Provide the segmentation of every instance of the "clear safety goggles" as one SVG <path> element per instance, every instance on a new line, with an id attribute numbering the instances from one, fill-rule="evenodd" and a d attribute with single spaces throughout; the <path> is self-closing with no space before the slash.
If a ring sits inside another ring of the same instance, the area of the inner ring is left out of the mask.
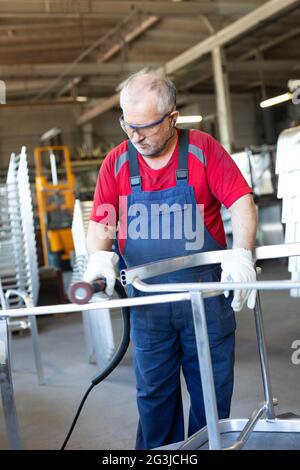
<path id="1" fill-rule="evenodd" d="M 156 133 L 158 129 L 158 126 L 172 113 L 168 112 L 170 113 L 165 114 L 162 118 L 156 121 L 149 124 L 143 125 L 137 125 L 129 124 L 124 120 L 124 116 L 122 114 L 119 118 L 119 120 L 121 127 L 126 134 L 130 137 L 132 136 L 134 132 L 143 137 L 149 137 Z"/>

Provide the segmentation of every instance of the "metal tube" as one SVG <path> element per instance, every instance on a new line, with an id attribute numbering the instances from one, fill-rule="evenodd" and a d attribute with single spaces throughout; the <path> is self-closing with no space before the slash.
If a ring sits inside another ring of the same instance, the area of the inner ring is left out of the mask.
<path id="1" fill-rule="evenodd" d="M 252 430 L 259 419 L 264 413 L 266 410 L 266 403 L 263 403 L 258 406 L 258 408 L 253 411 L 247 423 L 235 442 L 230 446 L 226 448 L 223 449 L 225 450 L 237 450 L 242 448 L 249 437 Z"/>
<path id="2" fill-rule="evenodd" d="M 11 331 L 7 330 L 7 335 L 8 349 L 9 357 L 10 371 L 14 370 L 14 364 L 12 354 L 12 346 L 11 348 L 12 342 L 12 335 Z M 8 299 L 7 298 L 5 293 L 4 295 L 4 291 L 1 279 L 1 276 L 0 278 L 0 298 L 2 310 L 8 309 L 9 307 Z M 8 328 L 8 326 L 6 323 L 6 327 Z"/>
<path id="3" fill-rule="evenodd" d="M 7 318 L 0 317 L 0 384 L 4 415 L 8 439 L 9 448 L 15 450 L 19 450 L 22 448 L 20 436 L 19 427 L 16 410 L 10 364 L 9 357 L 9 350 L 8 331 Z"/>
<path id="4" fill-rule="evenodd" d="M 51 314 L 84 311 L 99 309 L 109 309 L 143 305 L 164 303 L 185 301 L 186 300 L 190 300 L 190 294 L 186 292 L 184 293 L 178 293 L 166 294 L 124 299 L 119 299 L 105 300 L 101 302 L 95 302 L 84 305 L 71 304 L 55 305 L 35 307 L 30 309 L 30 315 L 47 315 Z M 18 308 L 14 309 L 8 309 L 1 312 L 2 315 L 8 317 L 18 317 L 22 315 L 28 316 L 29 313 L 27 308 Z"/>
<path id="5" fill-rule="evenodd" d="M 288 290 L 292 288 L 300 288 L 300 281 L 259 281 L 251 283 L 222 283 L 218 282 L 202 283 L 188 283 L 166 284 L 155 284 L 149 285 L 137 279 L 134 282 L 134 287 L 145 292 L 166 292 L 175 291 L 174 293 L 157 295 L 126 299 L 106 300 L 85 305 L 68 304 L 34 307 L 30 310 L 30 315 L 41 315 L 81 311 L 96 309 L 111 308 L 119 308 L 129 306 L 145 305 L 161 303 L 176 302 L 186 300 L 190 300 L 190 294 L 186 291 L 210 291 L 219 290 L 223 292 L 224 290 L 245 289 L 276 290 Z M 2 314 L 5 316 L 14 317 L 24 315 L 28 316 L 28 309 L 24 308 L 12 309 L 3 310 Z"/>
<path id="6" fill-rule="evenodd" d="M 58 185 L 57 169 L 56 164 L 56 160 L 55 156 L 53 152 L 51 152 L 49 156 L 50 158 L 51 175 L 52 177 L 52 184 L 56 186 Z"/>
<path id="7" fill-rule="evenodd" d="M 41 352 L 39 342 L 37 323 L 36 316 L 34 315 L 29 315 L 28 317 L 30 324 L 31 335 L 32 339 L 32 343 L 34 355 L 35 363 L 37 372 L 38 380 L 39 385 L 44 385 L 45 383 L 45 379 L 43 365 L 41 356 Z"/>
<path id="8" fill-rule="evenodd" d="M 221 444 L 220 433 L 218 423 L 218 416 L 217 405 L 214 382 L 209 343 L 204 304 L 202 296 L 200 292 L 190 292 L 191 302 L 192 308 L 198 357 L 202 386 L 204 404 L 208 431 L 209 443 L 209 448 L 212 450 L 216 450 L 221 449 Z"/>
<path id="9" fill-rule="evenodd" d="M 120 278 L 123 285 L 130 284 L 136 278 L 142 280 L 188 268 L 213 264 L 217 264 L 222 262 L 224 254 L 230 252 L 229 250 L 219 250 L 215 251 L 201 253 L 162 260 L 142 265 L 124 270 L 121 269 Z M 300 255 L 300 243 L 290 243 L 292 244 L 287 244 L 264 246 L 256 248 L 253 252 L 254 257 L 256 260 L 265 259 L 270 259 Z"/>
<path id="10" fill-rule="evenodd" d="M 45 384 L 45 380 L 40 348 L 39 341 L 37 323 L 35 316 L 29 314 L 34 305 L 33 300 L 28 294 L 28 293 L 20 290 L 10 289 L 6 291 L 5 296 L 6 300 L 9 301 L 10 296 L 13 295 L 17 296 L 22 299 L 25 304 L 27 309 L 27 313 L 30 324 L 31 335 L 33 350 L 39 385 Z"/>
<path id="11" fill-rule="evenodd" d="M 281 280 L 279 281 L 259 281 L 248 283 L 222 282 L 177 283 L 167 284 L 169 283 L 159 284 L 147 284 L 136 278 L 132 284 L 138 290 L 149 293 L 156 292 L 165 292 L 206 291 L 221 291 L 222 293 L 226 290 L 249 289 L 272 290 L 288 290 L 291 288 L 300 288 L 300 281 Z"/>
<path id="12" fill-rule="evenodd" d="M 275 419 L 275 413 L 273 404 L 273 400 L 271 382 L 265 339 L 263 320 L 262 314 L 260 296 L 258 291 L 257 293 L 256 302 L 254 310 L 255 322 L 257 337 L 259 356 L 261 368 L 263 387 L 264 391 L 264 395 L 266 402 L 266 415 L 268 419 Z"/>
<path id="13" fill-rule="evenodd" d="M 3 310 L 8 308 L 7 300 L 5 296 L 2 284 L 1 277 L 0 280 L 0 300 L 1 306 Z"/>

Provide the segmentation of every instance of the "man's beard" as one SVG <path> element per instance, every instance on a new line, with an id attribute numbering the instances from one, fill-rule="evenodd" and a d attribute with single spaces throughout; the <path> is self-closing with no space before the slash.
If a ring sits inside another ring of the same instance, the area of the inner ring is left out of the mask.
<path id="1" fill-rule="evenodd" d="M 137 144 L 133 144 L 139 153 L 145 157 L 156 158 L 154 157 L 159 157 L 163 152 L 167 146 L 170 140 L 174 137 L 175 133 L 175 127 L 172 127 L 171 131 L 169 136 L 165 137 L 164 142 L 161 144 L 157 144 L 147 143 L 147 142 L 146 138 L 145 141 L 141 142 L 141 148 L 137 142 Z M 149 146 L 149 150 L 145 149 L 143 149 L 143 145 L 145 145 Z M 169 134 L 169 129 L 168 132 Z"/>

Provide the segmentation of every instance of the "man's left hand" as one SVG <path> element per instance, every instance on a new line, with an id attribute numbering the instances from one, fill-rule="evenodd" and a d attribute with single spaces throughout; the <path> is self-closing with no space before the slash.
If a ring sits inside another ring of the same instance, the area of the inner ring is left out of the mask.
<path id="1" fill-rule="evenodd" d="M 222 271 L 221 278 L 221 282 L 239 282 L 243 283 L 256 281 L 256 273 L 251 251 L 243 248 L 239 248 L 228 251 L 224 256 L 221 265 Z M 231 304 L 232 307 L 235 312 L 239 312 L 242 308 L 246 300 L 248 308 L 253 309 L 256 301 L 256 290 L 250 290 L 244 289 L 242 290 L 235 290 L 233 300 Z M 228 297 L 229 291 L 224 292 L 225 297 Z"/>

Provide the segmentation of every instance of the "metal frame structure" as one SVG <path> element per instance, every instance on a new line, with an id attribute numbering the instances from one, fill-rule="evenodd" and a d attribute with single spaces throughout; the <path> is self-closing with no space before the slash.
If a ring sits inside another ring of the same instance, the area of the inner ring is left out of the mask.
<path id="1" fill-rule="evenodd" d="M 239 431 L 239 437 L 225 449 L 241 449 L 252 432 L 267 432 L 296 433 L 300 440 L 300 419 L 280 419 L 275 416 L 274 410 L 277 400 L 273 398 L 264 334 L 264 331 L 259 294 L 254 311 L 265 400 L 252 414 L 250 419 L 228 419 L 219 421 L 218 417 L 215 391 L 205 313 L 204 298 L 220 295 L 226 290 L 245 289 L 268 290 L 284 290 L 300 287 L 300 282 L 290 281 L 259 281 L 251 283 L 223 283 L 219 282 L 201 283 L 147 284 L 136 275 L 131 281 L 133 286 L 141 291 L 155 294 L 134 298 L 102 301 L 94 304 L 80 305 L 71 304 L 59 306 L 33 307 L 30 313 L 34 315 L 53 314 L 59 312 L 87 311 L 93 309 L 103 309 L 127 306 L 176 302 L 189 300 L 192 306 L 198 355 L 199 359 L 207 426 L 182 443 L 175 444 L 172 448 L 181 449 L 198 449 L 208 441 L 209 449 L 222 449 L 222 434 Z M 4 405 L 7 429 L 10 445 L 15 447 L 20 441 L 16 412 L 14 404 L 12 383 L 10 373 L 2 376 L 1 385 L 2 397 Z M 297 244 L 261 247 L 256 250 L 256 259 L 275 258 L 300 255 L 300 243 Z M 20 311 L 28 309 L 9 309 L 2 312 L 0 335 L 1 368 L 9 372 L 9 354 L 6 346 L 7 328 L 7 319 L 19 315 Z M 186 258 L 185 267 L 196 264 L 190 257 L 181 257 L 161 262 L 163 266 L 160 271 L 166 272 L 176 264 L 177 270 L 183 269 L 182 260 Z M 144 276 L 150 278 L 157 274 L 158 262 L 143 266 Z M 200 264 L 212 264 L 212 253 L 202 253 Z M 224 251 L 214 252 L 213 258 L 215 263 L 221 261 Z M 134 269 L 123 272 L 125 278 L 128 272 Z M 260 418 L 265 415 L 264 419 Z"/>
<path id="2" fill-rule="evenodd" d="M 89 363 L 97 363 L 99 369 L 104 368 L 114 354 L 115 348 L 110 310 L 108 309 L 102 311 L 100 316 L 97 309 L 91 310 L 83 316 L 83 326 L 88 359 Z M 81 201 L 77 199 L 75 202 L 72 226 L 72 232 L 75 252 L 75 256 L 71 284 L 82 280 L 88 260 L 88 254 L 86 246 L 86 237 L 88 224 L 93 202 L 91 201 Z M 100 300 L 99 295 L 94 295 L 91 301 L 96 302 Z"/>
<path id="3" fill-rule="evenodd" d="M 3 190 L 3 195 L 6 194 L 6 204 L 5 211 L 1 214 L 2 229 L 6 231 L 5 236 L 1 237 L 1 245 L 4 243 L 11 244 L 7 259 L 10 265 L 8 270 L 11 278 L 6 287 L 20 289 L 28 293 L 32 298 L 35 305 L 37 303 L 39 288 L 38 266 L 35 237 L 34 233 L 32 200 L 29 182 L 29 177 L 26 148 L 27 147 L 23 146 L 19 155 L 12 154 L 9 165 L 6 184 Z M 7 273 L 5 269 L 0 273 L 6 277 Z M 2 221 L 5 216 L 5 227 Z M 19 305 L 21 299 L 16 299 Z"/>
<path id="4" fill-rule="evenodd" d="M 1 263 L 0 276 L 1 305 L 3 309 L 24 305 L 28 308 L 32 308 L 37 303 L 39 290 L 39 280 L 37 254 L 34 230 L 32 201 L 29 178 L 26 147 L 23 146 L 19 155 L 12 153 L 8 170 L 6 185 L 1 187 L 0 198 L 0 259 Z M 9 331 L 19 325 L 20 329 L 30 328 L 35 362 L 39 384 L 45 384 L 44 375 L 39 344 L 36 316 L 28 316 L 29 309 L 23 315 L 26 319 L 8 323 Z M 22 314 L 17 316 L 22 317 Z"/>
<path id="5" fill-rule="evenodd" d="M 282 200 L 282 212 L 281 221 L 285 226 L 285 243 L 300 242 L 300 217 L 299 213 L 300 193 L 299 181 L 300 173 L 300 163 L 298 158 L 300 150 L 300 126 L 289 128 L 282 131 L 278 139 L 277 147 L 276 168 L 276 173 L 278 176 L 278 190 L 277 197 Z M 291 274 L 291 280 L 300 280 L 300 259 L 296 257 L 290 257 L 289 262 L 288 269 Z M 297 289 L 293 289 L 290 294 L 293 297 L 300 297 L 300 291 Z"/>
<path id="6" fill-rule="evenodd" d="M 0 384 L 4 415 L 6 426 L 9 445 L 10 449 L 18 450 L 21 449 L 21 441 L 18 422 L 15 402 L 13 388 L 11 373 L 8 326 L 7 321 L 7 317 L 0 316 Z"/>

